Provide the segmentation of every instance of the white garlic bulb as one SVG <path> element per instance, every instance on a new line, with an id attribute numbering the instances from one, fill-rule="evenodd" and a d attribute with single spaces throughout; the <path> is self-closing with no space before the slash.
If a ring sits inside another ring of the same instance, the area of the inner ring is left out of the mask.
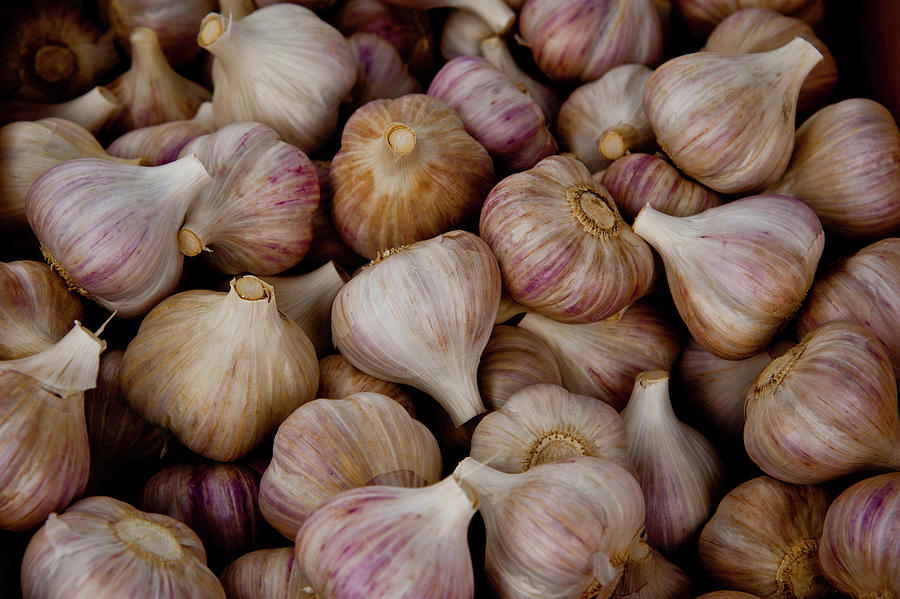
<path id="1" fill-rule="evenodd" d="M 51 117 L 60 118 L 74 122 L 93 134 L 97 134 L 109 119 L 118 114 L 123 108 L 116 98 L 106 87 L 97 86 L 79 96 L 64 102 L 53 104 L 47 104 L 28 101 L 20 101 L 12 100 L 0 101 L 0 122 L 9 123 L 19 121 L 37 120 Z"/>

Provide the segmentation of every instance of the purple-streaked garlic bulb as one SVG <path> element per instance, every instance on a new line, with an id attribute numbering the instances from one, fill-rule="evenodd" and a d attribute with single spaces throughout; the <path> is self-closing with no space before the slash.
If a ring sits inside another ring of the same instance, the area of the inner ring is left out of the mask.
<path id="1" fill-rule="evenodd" d="M 183 147 L 198 137 L 212 133 L 215 129 L 214 123 L 210 123 L 212 107 L 211 102 L 203 102 L 192 119 L 172 121 L 132 130 L 115 139 L 107 148 L 109 154 L 123 158 L 135 159 L 140 158 L 145 160 L 151 165 L 165 164 L 177 160 Z"/>
<path id="2" fill-rule="evenodd" d="M 479 226 L 481 235 L 491 247 L 500 265 L 505 288 L 513 299 L 530 310 L 561 322 L 572 323 L 590 323 L 610 317 L 648 292 L 657 274 L 652 251 L 622 219 L 609 193 L 601 186 L 594 183 L 587 168 L 575 158 L 567 155 L 554 155 L 544 159 L 531 169 L 508 176 L 492 189 L 483 205 Z"/>
<path id="3" fill-rule="evenodd" d="M 294 547 L 283 547 L 274 549 L 262 549 L 248 553 L 240 557 L 227 566 L 219 577 L 228 599 L 283 599 L 288 596 L 297 599 L 317 599 L 294 559 Z"/>
<path id="4" fill-rule="evenodd" d="M 676 565 L 668 560 L 657 550 L 652 547 L 642 537 L 632 552 L 619 584 L 610 599 L 689 599 L 693 597 L 691 582 L 686 573 Z"/>
<path id="5" fill-rule="evenodd" d="M 349 281 L 336 296 L 332 311 L 332 336 L 336 347 L 354 366 L 371 375 L 388 381 L 411 385 L 431 395 L 448 411 L 456 427 L 485 410 L 476 383 L 480 357 L 492 331 L 500 296 L 500 272 L 490 247 L 476 235 L 462 231 L 453 231 L 443 235 L 384 253 Z"/>
<path id="6" fill-rule="evenodd" d="M 821 24 L 824 14 L 824 0 L 673 0 L 674 9 L 688 29 L 698 35 L 708 35 L 721 22 L 734 13 L 746 8 L 766 8 L 790 17 L 798 18 L 815 27 Z"/>
<path id="7" fill-rule="evenodd" d="M 532 53 L 536 64 L 545 75 L 556 81 L 594 81 L 615 66 L 633 62 L 653 66 L 661 60 L 663 53 L 661 23 L 651 0 L 528 0 L 522 8 L 519 17 L 519 32 Z"/>
<path id="8" fill-rule="evenodd" d="M 414 391 L 408 387 L 376 378 L 356 368 L 340 354 L 336 354 L 323 357 L 319 361 L 319 385 L 316 397 L 325 398 L 345 398 L 353 394 L 361 392 L 370 392 L 388 396 L 402 406 L 412 418 L 416 418 L 416 404 Z"/>
<path id="9" fill-rule="evenodd" d="M 411 75 L 396 48 L 386 40 L 373 33 L 359 32 L 348 37 L 348 42 L 357 59 L 357 73 L 356 82 L 351 93 L 353 106 L 357 107 L 375 99 L 396 98 L 411 93 L 418 93 L 422 91 L 421 84 Z"/>
<path id="10" fill-rule="evenodd" d="M 832 322 L 816 328 L 793 347 L 766 367 L 747 394 L 744 442 L 748 455 L 761 469 L 774 478 L 796 484 L 816 484 L 865 470 L 900 470 L 900 419 L 897 402 L 897 386 L 892 365 L 883 345 L 865 329 L 850 323 Z"/>
<path id="11" fill-rule="evenodd" d="M 82 95 L 67 101 L 54 104 L 48 104 L 30 101 L 22 101 L 10 100 L 0 101 L 0 123 L 9 123 L 19 121 L 36 120 L 53 117 L 65 119 L 78 124 L 93 134 L 97 134 L 109 119 L 120 112 L 124 108 L 117 101 L 114 95 L 105 87 L 96 86 Z"/>
<path id="12" fill-rule="evenodd" d="M 502 0 L 384 0 L 389 3 L 398 6 L 421 10 L 439 8 L 451 8 L 471 11 L 484 21 L 496 34 L 501 35 L 509 31 L 515 21 L 516 13 Z"/>
<path id="13" fill-rule="evenodd" d="M 761 351 L 800 306 L 812 282 L 824 245 L 822 226 L 814 212 L 800 201 L 782 196 L 762 195 L 740 199 L 691 216 L 679 217 L 664 214 L 648 204 L 638 213 L 633 225 L 635 232 L 646 240 L 662 256 L 668 285 L 677 310 L 694 339 L 710 352 L 722 358 L 734 360 L 747 358 Z"/>
<path id="14" fill-rule="evenodd" d="M 457 9 L 450 12 L 445 19 L 441 33 L 441 42 L 440 46 L 441 54 L 446 61 L 465 56 L 481 56 L 481 41 L 496 35 L 488 24 L 476 14 L 467 10 Z"/>
<path id="15" fill-rule="evenodd" d="M 30 189 L 26 201 L 26 216 L 41 245 L 45 257 L 71 287 L 122 317 L 136 317 L 144 313 L 176 289 L 182 270 L 183 256 L 178 249 L 177 236 L 190 203 L 212 179 L 195 156 L 188 156 L 169 164 L 152 167 L 133 166 L 94 158 L 82 158 L 67 161 L 52 168 L 37 179 Z"/>
<path id="16" fill-rule="evenodd" d="M 490 411 L 500 409 L 512 395 L 525 388 L 535 384 L 544 383 L 560 385 L 562 381 L 559 367 L 548 344 L 537 335 L 525 329 L 506 325 L 494 326 L 489 340 L 482 354 L 478 371 L 478 385 L 485 407 Z"/>
<path id="17" fill-rule="evenodd" d="M 643 106 L 660 146 L 680 170 L 715 191 L 732 194 L 760 191 L 778 181 L 788 166 L 794 144 L 794 120 L 800 88 L 808 73 L 823 57 L 809 41 L 795 38 L 778 49 L 750 54 L 699 52 L 673 58 L 656 69 L 643 88 Z"/>

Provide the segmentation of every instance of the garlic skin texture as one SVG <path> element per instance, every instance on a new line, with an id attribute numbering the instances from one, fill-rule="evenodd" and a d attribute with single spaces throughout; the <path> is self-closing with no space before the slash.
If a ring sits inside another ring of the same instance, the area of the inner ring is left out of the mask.
<path id="1" fill-rule="evenodd" d="M 240 557 L 227 566 L 219 577 L 228 599 L 283 599 L 287 597 L 298 599 L 317 599 L 315 594 L 302 574 L 299 566 L 294 560 L 294 547 L 284 547 L 275 549 L 264 549 L 251 552 Z"/>
<path id="2" fill-rule="evenodd" d="M 193 140 L 201 136 L 211 134 L 216 128 L 209 128 L 203 119 L 200 108 L 197 114 L 191 120 L 181 120 L 168 122 L 132 130 L 117 138 L 106 149 L 111 155 L 126 158 L 142 158 L 152 165 L 166 164 L 177 159 L 182 149 Z M 203 104 L 212 107 L 210 103 Z"/>
<path id="3" fill-rule="evenodd" d="M 639 485 L 630 473 L 615 463 L 600 458 L 577 456 L 544 464 L 522 473 L 508 475 L 466 457 L 456 468 L 453 477 L 474 491 L 487 530 L 485 568 L 488 582 L 499 599 L 571 599 L 582 597 L 605 599 L 613 593 L 639 536 L 643 522 L 644 506 Z"/>
<path id="4" fill-rule="evenodd" d="M 782 196 L 761 195 L 739 199 L 692 216 L 680 217 L 670 216 L 656 210 L 648 204 L 636 216 L 633 227 L 662 257 L 671 294 L 678 312 L 694 339 L 717 357 L 733 360 L 748 358 L 762 350 L 799 307 L 812 283 L 824 246 L 824 233 L 816 214 L 800 201 Z"/>
<path id="5" fill-rule="evenodd" d="M 498 35 L 502 35 L 509 31 L 516 19 L 516 13 L 502 0 L 385 0 L 386 2 L 399 6 L 417 9 L 449 8 L 467 10 L 475 14 L 480 18 Z"/>
<path id="6" fill-rule="evenodd" d="M 641 538 L 626 564 L 622 578 L 611 598 L 616 599 L 692 599 L 693 595 L 690 580 L 683 570 L 668 560 Z"/>
<path id="7" fill-rule="evenodd" d="M 495 34 L 488 24 L 476 14 L 470 11 L 461 9 L 456 9 L 449 12 L 443 24 L 440 47 L 441 55 L 448 62 L 456 58 L 466 56 L 481 56 L 481 41 L 494 36 Z"/>
<path id="8" fill-rule="evenodd" d="M 324 160 L 312 160 L 319 181 L 320 195 L 320 200 L 312 219 L 314 240 L 301 263 L 301 268 L 307 269 L 318 267 L 332 261 L 346 272 L 352 272 L 366 262 L 364 258 L 357 254 L 343 242 L 335 228 L 331 212 L 332 194 L 329 178 L 331 162 Z"/>
<path id="9" fill-rule="evenodd" d="M 483 205 L 479 225 L 480 234 L 496 255 L 503 275 L 504 287 L 514 300 L 532 311 L 561 322 L 576 324 L 595 322 L 611 316 L 647 293 L 653 284 L 656 271 L 652 250 L 622 219 L 609 193 L 591 180 L 590 173 L 582 163 L 569 155 L 554 155 L 544 159 L 531 169 L 508 176 L 492 189 Z"/>
<path id="10" fill-rule="evenodd" d="M 109 119 L 120 112 L 124 108 L 118 102 L 115 97 L 106 87 L 96 86 L 80 96 L 67 101 L 54 104 L 46 104 L 37 102 L 8 100 L 0 102 L 0 122 L 7 123 L 21 121 L 36 120 L 53 117 L 64 119 L 77 124 L 93 134 L 97 134 Z"/>
<path id="11" fill-rule="evenodd" d="M 747 394 L 744 442 L 748 455 L 761 469 L 774 478 L 796 484 L 817 484 L 860 471 L 873 469 L 892 470 L 900 469 L 900 418 L 897 406 L 897 387 L 890 361 L 882 344 L 865 329 L 848 323 L 835 322 L 822 325 L 806 336 L 795 346 L 767 366 Z"/>
<path id="12" fill-rule="evenodd" d="M 121 367 L 119 381 L 129 403 L 143 418 L 170 431 L 190 450 L 217 461 L 230 461 L 240 458 L 255 447 L 300 405 L 314 398 L 318 377 L 318 367 L 314 347 L 300 327 L 277 310 L 273 288 L 252 275 L 231 280 L 229 293 L 200 290 L 185 291 L 168 298 L 152 310 L 143 320 L 136 336 L 127 346 Z"/>
<path id="13" fill-rule="evenodd" d="M 416 418 L 416 410 L 413 390 L 402 385 L 382 380 L 367 374 L 355 367 L 340 354 L 336 354 L 323 357 L 319 361 L 319 368 L 320 376 L 317 397 L 324 398 L 345 398 L 353 394 L 361 392 L 369 392 L 381 394 L 391 398 L 403 407 L 411 417 Z"/>
<path id="14" fill-rule="evenodd" d="M 211 12 L 201 22 L 197 39 L 200 46 L 214 55 L 212 74 L 214 85 L 212 100 L 216 124 L 220 127 L 232 122 L 253 121 L 264 123 L 279 133 L 282 139 L 306 153 L 316 150 L 328 140 L 337 125 L 339 103 L 350 93 L 356 78 L 356 59 L 348 42 L 338 31 L 307 8 L 288 2 L 259 8 L 238 21 Z"/>
<path id="15" fill-rule="evenodd" d="M 495 327 L 481 357 L 478 372 L 478 387 L 485 406 L 489 411 L 500 409 L 513 394 L 534 384 L 545 383 L 556 385 L 562 385 L 560 370 L 549 346 L 537 335 L 524 329 L 512 326 L 500 325 Z"/>
<path id="16" fill-rule="evenodd" d="M 825 597 L 833 591 L 823 577 L 818 561 L 819 541 L 831 498 L 824 487 L 808 485 L 792 485 L 761 475 L 741 484 L 724 496 L 715 512 L 703 528 L 698 541 L 698 552 L 701 565 L 708 576 L 718 585 L 773 599 L 813 599 Z"/>
<path id="17" fill-rule="evenodd" d="M 467 540 L 467 529 L 478 502 L 469 489 L 451 476 L 429 486 L 415 489 L 376 485 L 348 490 L 330 499 L 313 512 L 296 534 L 295 559 L 317 596 L 339 599 L 366 599 L 374 597 L 438 597 L 446 599 L 472 599 L 474 591 L 474 578 Z"/>
<path id="18" fill-rule="evenodd" d="M 51 514 L 44 525 L 32 538 L 26 550 L 22 567 L 22 590 L 25 599 L 100 599 L 130 597 L 137 599 L 177 599 L 182 597 L 226 599 L 217 577 L 205 566 L 206 556 L 201 541 L 187 526 L 168 516 L 143 512 L 117 499 L 97 496 L 79 501 L 62 514 Z"/>
<path id="19" fill-rule="evenodd" d="M 188 156 L 170 164 L 153 167 L 132 166 L 95 158 L 82 158 L 67 161 L 50 169 L 34 182 L 26 199 L 26 216 L 41 245 L 45 257 L 71 287 L 122 317 L 135 317 L 145 313 L 177 287 L 184 259 L 177 247 L 176 236 L 191 201 L 212 180 L 196 156 Z"/>
<path id="20" fill-rule="evenodd" d="M 361 107 L 348 119 L 341 136 L 341 147 L 332 161 L 329 177 L 333 193 L 332 212 L 335 226 L 343 241 L 357 253 L 370 259 L 375 258 L 379 251 L 430 238 L 457 227 L 475 216 L 494 181 L 494 166 L 488 151 L 468 133 L 459 117 L 445 102 L 424 94 L 410 94 L 397 99 L 376 100 Z"/>
<path id="21" fill-rule="evenodd" d="M 809 72 L 823 57 L 811 43 L 801 38 L 795 38 L 778 49 L 752 54 L 735 54 L 700 52 L 676 57 L 658 67 L 643 88 L 643 108 L 655 132 L 660 146 L 680 170 L 715 191 L 732 194 L 760 191 L 778 181 L 787 167 L 794 144 L 794 119 L 800 87 Z"/>
<path id="22" fill-rule="evenodd" d="M 824 0 L 673 0 L 672 4 L 681 19 L 696 35 L 706 37 L 721 22 L 731 15 L 743 9 L 756 8 L 764 8 L 772 10 L 787 16 L 800 19 L 814 27 L 820 25 L 824 15 Z"/>
<path id="23" fill-rule="evenodd" d="M 489 246 L 476 235 L 461 230 L 452 232 L 385 253 L 348 282 L 337 295 L 332 308 L 332 336 L 336 347 L 355 367 L 378 378 L 415 387 L 431 395 L 448 413 L 457 427 L 485 410 L 477 386 L 477 371 L 481 354 L 491 334 L 500 299 L 500 272 Z M 431 332 L 422 336 L 422 330 Z"/>
<path id="24" fill-rule="evenodd" d="M 357 107 L 375 99 L 390 98 L 397 98 L 410 93 L 420 93 L 422 89 L 421 84 L 411 75 L 397 50 L 386 40 L 372 33 L 361 32 L 348 36 L 348 42 L 356 57 L 357 65 L 357 76 L 352 92 L 352 105 Z"/>

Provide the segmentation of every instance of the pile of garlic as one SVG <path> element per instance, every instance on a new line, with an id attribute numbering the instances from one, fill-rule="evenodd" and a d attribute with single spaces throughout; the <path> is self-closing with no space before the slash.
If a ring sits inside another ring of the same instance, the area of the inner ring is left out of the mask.
<path id="1" fill-rule="evenodd" d="M 837 61 L 821 38 L 827 2 L 820 0 L 682 0 L 103 0 L 83 12 L 64 2 L 41 0 L 4 9 L 0 143 L 0 281 L 7 292 L 0 300 L 0 597 L 41 598 L 592 599 L 819 599 L 838 592 L 857 599 L 900 596 L 900 417 L 897 393 L 900 345 L 892 330 L 900 314 L 900 169 L 900 133 L 889 110 L 872 99 L 837 96 Z"/>

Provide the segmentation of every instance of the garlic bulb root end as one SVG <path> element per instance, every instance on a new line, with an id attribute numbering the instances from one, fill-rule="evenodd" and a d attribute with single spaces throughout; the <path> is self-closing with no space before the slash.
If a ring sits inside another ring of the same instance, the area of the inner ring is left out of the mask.
<path id="1" fill-rule="evenodd" d="M 793 544 L 788 552 L 783 556 L 776 573 L 776 582 L 780 597 L 810 597 L 815 595 L 817 590 L 822 586 L 822 576 L 818 561 L 818 552 L 819 542 L 815 539 L 803 539 Z"/>
<path id="2" fill-rule="evenodd" d="M 91 298 L 91 295 L 74 281 L 70 277 L 60 263 L 41 245 L 41 251 L 44 258 L 52 270 L 56 272 L 64 281 L 68 290 L 76 292 L 84 297 Z"/>
<path id="3" fill-rule="evenodd" d="M 116 537 L 133 552 L 149 561 L 163 564 L 176 562 L 182 560 L 184 552 L 180 543 L 170 530 L 163 526 L 142 518 L 125 518 L 111 525 Z"/>
<path id="4" fill-rule="evenodd" d="M 596 237 L 601 237 L 614 234 L 618 228 L 617 212 L 611 197 L 605 190 L 594 188 L 570 188 L 566 193 L 571 210 L 574 215 L 583 226 L 585 231 Z"/>

